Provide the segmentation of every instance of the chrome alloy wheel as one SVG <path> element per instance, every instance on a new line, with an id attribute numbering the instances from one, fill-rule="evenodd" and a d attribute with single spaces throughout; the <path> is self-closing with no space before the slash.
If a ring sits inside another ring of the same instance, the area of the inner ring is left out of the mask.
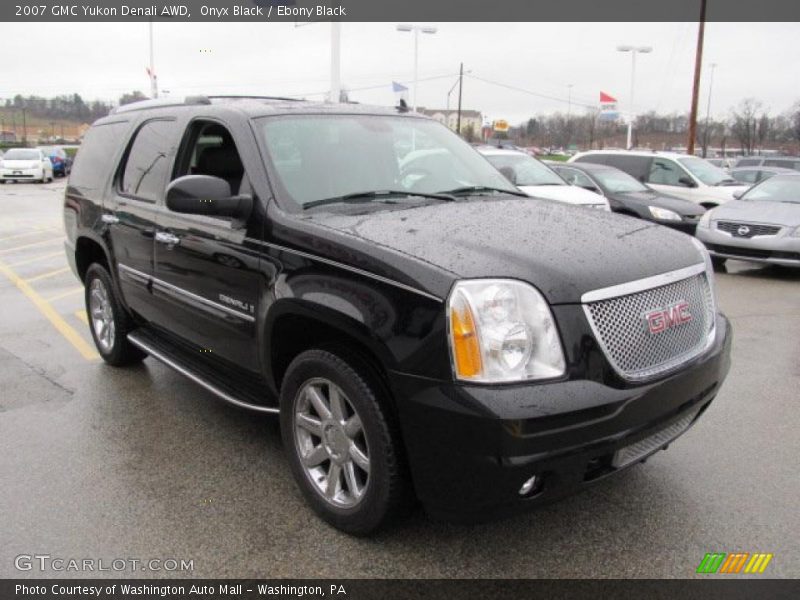
<path id="1" fill-rule="evenodd" d="M 98 278 L 91 280 L 89 299 L 89 309 L 91 324 L 97 340 L 103 351 L 110 352 L 113 347 L 115 340 L 115 324 L 113 316 L 113 311 L 109 296 L 109 292 L 103 282 Z"/>
<path id="2" fill-rule="evenodd" d="M 369 452 L 361 420 L 353 405 L 341 389 L 328 379 L 314 378 L 305 382 L 298 392 L 294 402 L 293 426 L 295 445 L 304 471 L 316 491 L 329 503 L 338 508 L 351 508 L 360 502 L 369 484 L 370 464 Z"/>

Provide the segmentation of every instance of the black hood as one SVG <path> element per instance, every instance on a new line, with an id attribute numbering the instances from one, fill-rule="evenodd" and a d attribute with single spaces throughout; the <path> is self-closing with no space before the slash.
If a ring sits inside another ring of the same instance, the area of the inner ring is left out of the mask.
<path id="1" fill-rule="evenodd" d="M 379 210 L 367 214 L 315 213 L 302 219 L 302 229 L 313 228 L 315 232 L 288 231 L 282 227 L 274 232 L 279 239 L 289 234 L 294 245 L 316 238 L 315 248 L 307 248 L 318 255 L 324 249 L 324 256 L 405 283 L 412 283 L 439 297 L 445 297 L 454 280 L 462 278 L 506 277 L 527 281 L 539 289 L 552 304 L 580 302 L 581 295 L 586 292 L 663 273 L 702 262 L 702 257 L 688 236 L 648 222 L 622 217 L 603 211 L 542 200 L 501 197 L 502 198 L 439 203 L 397 210 Z"/>
<path id="2" fill-rule="evenodd" d="M 607 194 L 611 199 L 616 200 L 624 204 L 632 202 L 642 206 L 654 206 L 671 210 L 683 216 L 696 216 L 704 213 L 705 209 L 694 202 L 687 200 L 659 193 L 653 190 L 646 191 L 622 193 L 611 193 Z"/>

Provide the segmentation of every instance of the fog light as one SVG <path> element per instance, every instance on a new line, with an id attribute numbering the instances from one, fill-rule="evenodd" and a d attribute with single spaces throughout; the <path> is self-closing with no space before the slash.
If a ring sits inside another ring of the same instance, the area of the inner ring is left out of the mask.
<path id="1" fill-rule="evenodd" d="M 520 496 L 525 496 L 529 494 L 536 486 L 538 482 L 538 476 L 534 475 L 523 483 L 523 484 L 518 492 Z"/>

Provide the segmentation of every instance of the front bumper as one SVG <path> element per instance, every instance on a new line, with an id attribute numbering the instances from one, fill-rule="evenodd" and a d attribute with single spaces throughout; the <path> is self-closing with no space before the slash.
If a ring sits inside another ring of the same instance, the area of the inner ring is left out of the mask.
<path id="1" fill-rule="evenodd" d="M 764 263 L 795 267 L 800 267 L 800 237 L 793 237 L 789 235 L 785 231 L 773 236 L 758 236 L 751 238 L 740 238 L 709 228 L 697 229 L 697 236 L 704 244 L 712 256 L 720 257 L 759 263 Z"/>
<path id="2" fill-rule="evenodd" d="M 471 521 L 482 520 L 556 500 L 623 469 L 612 465 L 616 451 L 650 437 L 683 420 L 687 424 L 701 415 L 716 395 L 730 367 L 731 331 L 726 317 L 718 315 L 716 341 L 706 353 L 668 377 L 634 387 L 581 379 L 539 384 L 493 386 L 461 385 L 393 373 L 389 375 L 398 401 L 398 413 L 416 493 L 430 514 L 444 518 Z M 536 474 L 539 481 L 530 494 L 520 496 L 521 484 Z M 672 439 L 668 439 L 651 451 L 665 447 Z"/>

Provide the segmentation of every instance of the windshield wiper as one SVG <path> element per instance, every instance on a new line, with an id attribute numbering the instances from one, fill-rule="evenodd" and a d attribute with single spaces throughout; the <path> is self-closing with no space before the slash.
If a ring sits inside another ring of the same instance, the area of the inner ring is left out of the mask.
<path id="1" fill-rule="evenodd" d="M 473 186 L 465 186 L 440 192 L 440 194 L 457 195 L 461 195 L 476 194 L 484 192 L 499 192 L 524 197 L 529 197 L 524 192 L 487 186 L 480 186 L 477 185 Z"/>
<path id="2" fill-rule="evenodd" d="M 455 197 L 445 193 L 430 193 L 414 192 L 402 190 L 375 190 L 369 191 L 357 192 L 334 197 L 317 200 L 304 204 L 302 208 L 306 209 L 324 205 L 339 203 L 364 203 L 378 198 L 403 196 L 404 197 L 418 197 L 429 198 L 447 201 L 456 201 Z"/>

